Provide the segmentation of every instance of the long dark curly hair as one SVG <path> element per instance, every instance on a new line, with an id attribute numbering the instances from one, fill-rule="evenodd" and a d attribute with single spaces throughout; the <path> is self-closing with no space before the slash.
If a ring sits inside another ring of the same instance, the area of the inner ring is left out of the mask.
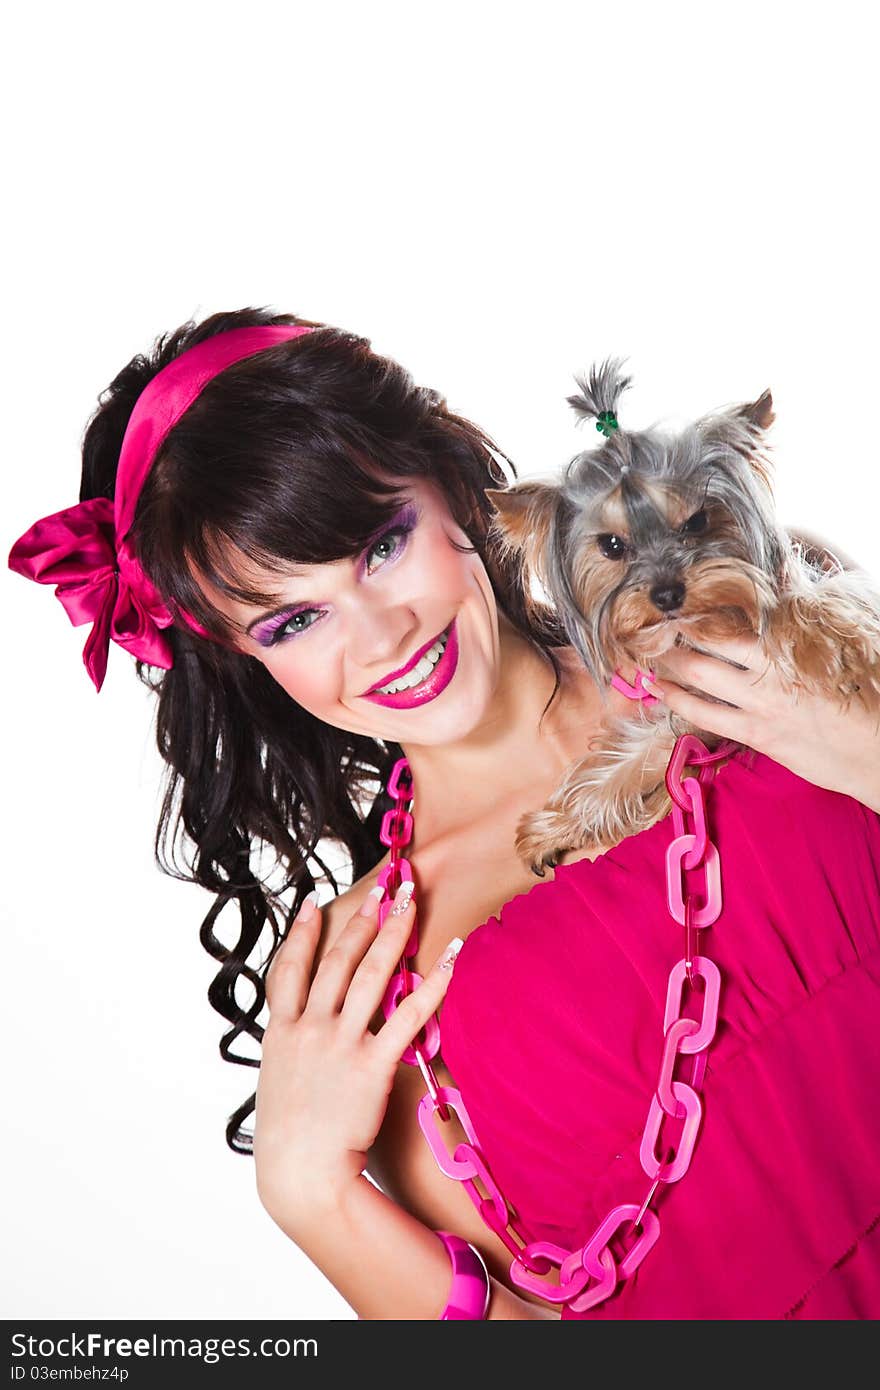
<path id="1" fill-rule="evenodd" d="M 137 675 L 157 696 L 157 743 L 168 772 L 154 847 L 162 871 L 210 890 L 216 897 L 201 926 L 200 941 L 220 966 L 207 994 L 212 1005 L 230 1025 L 219 1042 L 223 1059 L 258 1068 L 265 972 L 318 871 L 340 893 L 331 857 L 347 865 L 353 881 L 370 871 L 386 852 L 378 832 L 388 801 L 383 789 L 400 746 L 327 725 L 293 702 L 258 661 L 236 649 L 234 631 L 200 588 L 194 570 L 223 592 L 251 605 L 278 602 L 229 568 L 230 547 L 269 570 L 354 557 L 393 514 L 408 480 L 429 479 L 442 488 L 453 516 L 486 566 L 501 611 L 523 636 L 548 656 L 560 684 L 553 648 L 567 641 L 555 617 L 525 594 L 519 568 L 493 542 L 487 488 L 505 487 L 516 469 L 479 428 L 450 411 L 437 392 L 417 386 L 399 364 L 373 353 L 368 340 L 334 328 L 311 324 L 313 332 L 235 363 L 211 381 L 168 436 L 139 498 L 131 539 L 141 564 L 167 603 L 194 615 L 215 640 L 200 639 L 183 621 L 168 630 L 175 664 L 165 672 L 137 662 Z M 137 397 L 153 376 L 175 357 L 215 334 L 250 325 L 307 323 L 294 316 L 252 307 L 188 323 L 157 340 L 150 354 L 133 357 L 104 392 L 84 434 L 81 499 L 113 496 L 121 440 Z M 252 1132 L 242 1125 L 255 1108 L 253 1094 L 227 1120 L 226 1141 L 235 1152 L 252 1152 Z"/>

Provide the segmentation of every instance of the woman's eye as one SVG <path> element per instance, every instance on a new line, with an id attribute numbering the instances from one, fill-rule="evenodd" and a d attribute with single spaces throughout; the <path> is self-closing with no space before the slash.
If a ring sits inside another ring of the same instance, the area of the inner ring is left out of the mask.
<path id="1" fill-rule="evenodd" d="M 367 554 L 367 572 L 370 573 L 379 566 L 369 564 L 371 556 L 378 555 L 380 564 L 386 562 L 403 549 L 406 543 L 406 539 L 412 527 L 398 526 L 387 532 L 373 545 Z"/>
<path id="2" fill-rule="evenodd" d="M 685 534 L 697 534 L 705 530 L 708 524 L 708 517 L 705 510 L 701 509 L 690 516 L 684 523 L 680 529 Z"/>
<path id="3" fill-rule="evenodd" d="M 294 637 L 314 626 L 314 621 L 307 621 L 315 615 L 320 616 L 320 610 L 311 608 L 300 610 L 289 617 L 275 629 L 272 635 L 270 645 L 274 645 L 290 637 Z"/>
<path id="4" fill-rule="evenodd" d="M 607 558 L 617 560 L 624 558 L 628 550 L 627 543 L 620 537 L 615 534 L 602 534 L 597 537 L 597 543 L 603 555 Z"/>

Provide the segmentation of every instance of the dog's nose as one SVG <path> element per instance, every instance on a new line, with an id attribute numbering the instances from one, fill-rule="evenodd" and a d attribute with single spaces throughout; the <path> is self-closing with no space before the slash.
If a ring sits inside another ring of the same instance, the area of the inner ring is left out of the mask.
<path id="1" fill-rule="evenodd" d="M 685 596 L 685 585 L 679 581 L 662 581 L 650 589 L 650 598 L 653 604 L 662 612 L 669 612 L 679 608 L 682 604 Z"/>

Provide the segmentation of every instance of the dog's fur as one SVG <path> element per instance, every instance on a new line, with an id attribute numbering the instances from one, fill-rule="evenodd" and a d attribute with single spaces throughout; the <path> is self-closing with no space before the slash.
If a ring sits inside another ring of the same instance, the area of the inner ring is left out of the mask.
<path id="1" fill-rule="evenodd" d="M 599 447 L 575 456 L 558 482 L 527 481 L 488 493 L 496 509 L 495 526 L 501 545 L 514 551 L 559 614 L 571 644 L 603 691 L 617 668 L 649 670 L 676 642 L 711 649 L 713 640 L 756 634 L 788 687 L 826 693 L 845 708 L 854 700 L 880 712 L 880 601 L 863 574 L 808 563 L 804 548 L 791 540 L 774 515 L 765 435 L 775 416 L 769 390 L 756 400 L 705 416 L 679 433 L 614 429 Z M 516 851 L 539 876 L 569 848 L 600 852 L 659 819 L 670 809 L 663 776 L 676 736 L 691 730 L 714 748 L 719 739 L 692 726 L 663 706 L 634 704 L 629 717 L 607 720 L 591 754 L 573 764 L 546 805 L 519 821 Z M 608 360 L 579 382 L 580 393 L 568 400 L 585 420 L 616 412 L 620 396 L 630 383 L 619 360 Z"/>

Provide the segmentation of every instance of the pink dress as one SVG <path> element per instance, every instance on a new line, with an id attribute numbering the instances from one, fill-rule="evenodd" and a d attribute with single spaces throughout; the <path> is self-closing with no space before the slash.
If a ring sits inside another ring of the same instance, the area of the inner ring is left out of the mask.
<path id="1" fill-rule="evenodd" d="M 744 752 L 719 772 L 706 794 L 712 836 L 721 854 L 724 909 L 701 939 L 723 976 L 718 1031 L 708 1053 L 702 1126 L 689 1171 L 660 1192 L 661 1236 L 638 1270 L 608 1301 L 579 1316 L 595 1319 L 871 1319 L 880 1317 L 880 817 L 848 797 L 816 788 L 763 756 Z M 637 1154 L 659 1068 L 667 979 L 682 950 L 682 931 L 666 912 L 664 854 L 673 832 L 668 818 L 595 860 L 561 866 L 552 882 L 538 883 L 472 932 L 461 951 L 442 1009 L 443 1057 L 462 1094 L 485 1156 L 527 1239 L 547 1239 L 572 1250 L 580 1247 L 613 1206 L 642 1200 L 649 1187 Z"/>

